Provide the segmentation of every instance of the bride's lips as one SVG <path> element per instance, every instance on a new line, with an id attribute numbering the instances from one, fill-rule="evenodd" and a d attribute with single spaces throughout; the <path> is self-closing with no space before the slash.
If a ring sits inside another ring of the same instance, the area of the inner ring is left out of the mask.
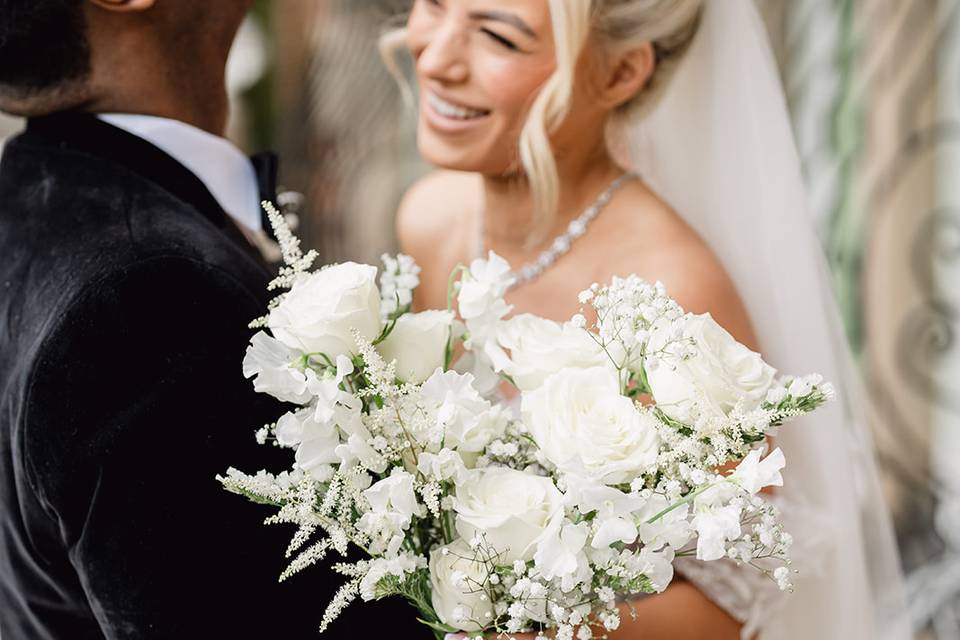
<path id="1" fill-rule="evenodd" d="M 432 128 L 444 133 L 458 133 L 474 127 L 486 120 L 490 115 L 490 111 L 471 106 L 455 100 L 447 96 L 441 96 L 437 93 L 429 89 L 424 91 L 421 100 L 421 110 L 428 125 Z"/>

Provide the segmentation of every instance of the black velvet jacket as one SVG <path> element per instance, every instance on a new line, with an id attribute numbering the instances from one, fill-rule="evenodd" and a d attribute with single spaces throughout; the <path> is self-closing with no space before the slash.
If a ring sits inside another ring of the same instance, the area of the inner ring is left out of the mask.
<path id="1" fill-rule="evenodd" d="M 290 453 L 256 445 L 251 432 L 276 418 L 282 409 L 243 378 L 240 364 L 250 333 L 246 323 L 265 312 L 269 274 L 199 179 L 154 146 L 85 114 L 62 114 L 29 122 L 26 132 L 8 143 L 0 162 L 0 636 L 5 640 L 112 638 L 314 638 L 323 610 L 341 580 L 326 571 L 312 569 L 278 586 L 289 528 L 264 528 L 261 520 L 272 512 L 222 490 L 214 477 L 232 465 L 246 470 L 287 468 Z M 402 602 L 352 606 L 323 638 L 431 637 Z"/>

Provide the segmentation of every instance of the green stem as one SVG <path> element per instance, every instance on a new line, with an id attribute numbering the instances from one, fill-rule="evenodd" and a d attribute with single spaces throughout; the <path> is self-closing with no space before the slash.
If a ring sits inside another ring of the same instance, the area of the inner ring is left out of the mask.
<path id="1" fill-rule="evenodd" d="M 726 479 L 707 485 L 690 494 L 679 501 L 669 506 L 645 522 L 652 524 L 667 514 L 680 507 L 685 504 L 689 504 L 699 496 L 709 489 L 719 485 L 721 483 L 726 481 Z"/>
<path id="2" fill-rule="evenodd" d="M 465 266 L 459 263 L 452 271 L 448 279 L 447 296 L 447 311 L 453 311 L 453 303 L 454 285 L 457 277 L 463 272 L 467 272 L 470 270 Z"/>

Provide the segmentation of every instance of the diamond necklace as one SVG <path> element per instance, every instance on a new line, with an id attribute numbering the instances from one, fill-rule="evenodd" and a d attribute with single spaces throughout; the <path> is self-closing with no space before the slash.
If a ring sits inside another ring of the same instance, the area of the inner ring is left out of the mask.
<path id="1" fill-rule="evenodd" d="M 554 239 L 550 246 L 539 254 L 536 260 L 523 266 L 518 270 L 511 270 L 514 280 L 509 289 L 532 282 L 557 261 L 561 257 L 569 251 L 573 242 L 585 234 L 588 226 L 607 205 L 616 191 L 627 181 L 636 176 L 631 172 L 626 172 L 613 181 L 578 217 L 569 223 L 565 232 Z M 481 212 L 480 221 L 480 227 L 476 243 L 475 252 L 477 257 L 483 257 L 485 252 L 483 236 L 485 230 L 484 217 Z"/>

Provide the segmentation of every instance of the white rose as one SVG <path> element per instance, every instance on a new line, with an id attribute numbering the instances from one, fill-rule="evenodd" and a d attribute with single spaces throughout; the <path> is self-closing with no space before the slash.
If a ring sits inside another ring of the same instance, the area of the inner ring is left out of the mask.
<path id="1" fill-rule="evenodd" d="M 659 450 L 656 418 L 636 406 L 632 400 L 621 395 L 616 373 L 607 368 L 601 368 L 564 370 L 547 378 L 543 386 L 535 391 L 523 393 L 521 405 L 524 422 L 545 457 L 562 471 L 591 478 L 607 484 L 617 484 L 629 482 L 655 466 Z"/>
<path id="2" fill-rule="evenodd" d="M 666 362 L 647 363 L 647 379 L 658 408 L 671 418 L 683 422 L 689 422 L 695 417 L 691 414 L 700 393 L 707 404 L 701 408 L 719 416 L 726 416 L 742 398 L 744 410 L 753 410 L 761 404 L 773 382 L 776 371 L 762 360 L 761 356 L 739 343 L 708 314 L 686 316 L 683 335 L 692 340 L 693 356 L 685 359 L 671 359 Z"/>
<path id="3" fill-rule="evenodd" d="M 433 608 L 443 623 L 457 629 L 468 632 L 479 631 L 493 619 L 493 606 L 486 592 L 488 569 L 484 564 L 475 560 L 476 552 L 462 540 L 457 540 L 451 544 L 431 551 L 429 565 L 430 569 L 432 592 L 431 596 Z"/>
<path id="4" fill-rule="evenodd" d="M 557 515 L 562 513 L 562 495 L 550 479 L 503 467 L 491 467 L 467 472 L 457 486 L 454 504 L 457 531 L 466 541 L 481 533 L 486 543 L 501 555 L 499 562 L 505 564 L 533 558 L 537 539 Z"/>
<path id="5" fill-rule="evenodd" d="M 613 364 L 600 347 L 590 336 L 588 332 L 569 323 L 562 324 L 530 314 L 521 314 L 500 324 L 497 329 L 497 341 L 502 348 L 509 350 L 509 357 L 496 360 L 495 365 L 510 376 L 521 391 L 532 390 L 540 386 L 549 375 L 566 368 L 588 368 Z"/>
<path id="6" fill-rule="evenodd" d="M 375 281 L 376 267 L 349 262 L 331 266 L 299 278 L 277 307 L 270 314 L 268 324 L 276 338 L 291 348 L 308 353 L 323 353 L 332 359 L 355 351 L 355 341 L 352 331 L 357 330 L 364 339 L 372 341 L 379 335 L 381 328 L 379 291 Z"/>
<path id="7" fill-rule="evenodd" d="M 407 382 L 418 384 L 426 380 L 438 368 L 444 365 L 446 348 L 451 326 L 454 320 L 452 312 L 432 310 L 414 314 L 405 314 L 399 317 L 388 337 L 376 347 L 386 362 L 396 361 L 396 373 L 398 378 Z"/>

